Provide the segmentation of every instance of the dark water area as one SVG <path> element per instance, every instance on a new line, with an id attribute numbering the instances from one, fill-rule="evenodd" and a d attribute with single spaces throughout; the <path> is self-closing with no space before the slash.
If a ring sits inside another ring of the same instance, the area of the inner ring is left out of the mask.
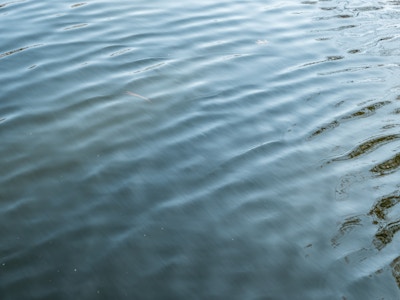
<path id="1" fill-rule="evenodd" d="M 309 1 L 202 1 L 197 4 L 183 1 L 45 1 L 21 0 L 0 3 L 0 299 L 393 299 L 400 299 L 400 101 L 400 1 L 331 0 Z"/>

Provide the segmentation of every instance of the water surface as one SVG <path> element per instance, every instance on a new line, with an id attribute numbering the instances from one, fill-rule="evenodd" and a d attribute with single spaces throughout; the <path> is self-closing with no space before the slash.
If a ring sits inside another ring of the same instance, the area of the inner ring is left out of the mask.
<path id="1" fill-rule="evenodd" d="M 400 167 L 399 2 L 395 1 L 202 1 L 197 4 L 180 1 L 43 1 L 22 0 L 0 3 L 0 130 L 2 162 L 0 172 L 0 299 L 390 299 L 400 297 L 400 253 L 397 246 L 400 236 L 400 188 L 398 177 Z"/>

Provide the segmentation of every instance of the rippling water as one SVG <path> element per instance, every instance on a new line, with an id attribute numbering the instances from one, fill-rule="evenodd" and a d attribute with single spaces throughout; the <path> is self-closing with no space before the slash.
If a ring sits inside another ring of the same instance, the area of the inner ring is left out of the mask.
<path id="1" fill-rule="evenodd" d="M 400 1 L 329 0 L 311 1 L 202 1 L 198 4 L 180 1 L 48 1 L 19 0 L 0 3 L 0 152 L 2 159 L 0 174 L 0 299 L 396 299 L 400 297 L 400 185 L 398 177 L 400 166 L 400 59 Z"/>

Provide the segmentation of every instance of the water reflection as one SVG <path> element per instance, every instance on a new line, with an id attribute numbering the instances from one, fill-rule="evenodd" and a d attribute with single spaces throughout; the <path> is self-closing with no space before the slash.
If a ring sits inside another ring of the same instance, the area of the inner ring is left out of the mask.
<path id="1" fill-rule="evenodd" d="M 271 1 L 201 1 L 182 6 L 181 1 L 98 1 L 91 3 L 46 4 L 31 0 L 21 7 L 1 5 L 5 24 L 23 24 L 35 12 L 32 32 L 15 29 L 20 36 L 1 47 L 1 68 L 14 71 L 0 73 L 4 96 L 1 102 L 0 129 L 5 146 L 1 177 L 0 232 L 6 242 L 1 245 L 0 271 L 7 274 L 0 284 L 10 298 L 55 298 L 62 293 L 68 298 L 93 298 L 99 294 L 105 299 L 163 298 L 296 299 L 352 299 L 364 291 L 380 293 L 379 278 L 388 275 L 393 281 L 388 296 L 398 295 L 395 281 L 399 278 L 399 252 L 393 245 L 399 235 L 400 188 L 396 176 L 399 170 L 398 95 L 398 66 L 395 62 L 398 19 L 389 6 L 374 1 L 368 5 L 346 1 Z M 40 41 L 44 47 L 27 50 Z M 38 281 L 52 283 L 51 287 L 38 285 Z"/>
<path id="2" fill-rule="evenodd" d="M 0 5 L 0 9 L 5 7 L 9 5 L 11 5 L 17 3 L 23 2 L 26 0 L 18 0 L 20 1 L 16 0 L 18 1 L 12 1 L 4 3 L 1 3 Z"/>
<path id="3" fill-rule="evenodd" d="M 369 215 L 373 216 L 375 220 L 374 221 L 375 225 L 385 220 L 389 210 L 400 202 L 400 191 L 385 196 L 377 200 L 369 212 Z"/>
<path id="4" fill-rule="evenodd" d="M 377 233 L 375 235 L 373 242 L 375 246 L 376 246 L 378 250 L 382 250 L 382 248 L 386 246 L 390 243 L 392 242 L 394 236 L 400 229 L 400 220 L 397 221 L 393 222 L 392 222 L 378 229 Z"/>
<path id="5" fill-rule="evenodd" d="M 0 59 L 4 57 L 12 55 L 26 50 L 32 48 L 42 46 L 42 44 L 37 44 L 35 45 L 27 46 L 16 49 L 10 50 L 6 52 L 2 53 L 0 53 Z"/>
<path id="6" fill-rule="evenodd" d="M 364 107 L 351 113 L 342 116 L 338 119 L 331 122 L 323 126 L 322 126 L 313 132 L 309 137 L 309 139 L 313 138 L 327 131 L 339 126 L 341 124 L 346 121 L 348 121 L 357 118 L 364 118 L 370 116 L 376 112 L 376 110 L 386 105 L 392 103 L 389 101 L 381 101 Z"/>
<path id="7" fill-rule="evenodd" d="M 83 3 L 77 3 L 70 6 L 72 8 L 74 8 L 86 5 L 88 3 L 85 2 L 81 2 Z"/>
<path id="8" fill-rule="evenodd" d="M 398 257 L 392 261 L 390 265 L 392 269 L 392 274 L 395 279 L 398 286 L 400 287 L 400 256 Z"/>
<path id="9" fill-rule="evenodd" d="M 351 232 L 354 228 L 358 226 L 362 226 L 362 220 L 360 216 L 353 216 L 346 218 L 340 225 L 340 226 L 338 234 L 333 237 L 331 241 L 333 246 L 336 247 L 340 245 L 340 239 L 345 235 Z"/>
<path id="10" fill-rule="evenodd" d="M 382 176 L 385 175 L 390 174 L 397 170 L 400 165 L 400 153 L 399 153 L 387 160 L 375 166 L 371 169 L 371 172 L 375 173 Z"/>
<path id="11" fill-rule="evenodd" d="M 338 66 L 335 70 L 319 72 L 323 76 L 337 76 L 341 74 L 353 74 L 354 78 L 347 81 L 351 86 L 375 83 L 377 88 L 384 92 L 375 96 L 371 103 L 342 99 L 336 107 L 336 114 L 330 121 L 318 126 L 308 137 L 309 141 L 318 138 L 334 145 L 332 157 L 322 167 L 331 168 L 342 173 L 338 181 L 336 192 L 337 205 L 343 212 L 343 217 L 338 226 L 337 233 L 331 238 L 332 247 L 356 254 L 364 253 L 357 258 L 353 265 L 359 267 L 367 263 L 372 264 L 378 260 L 383 261 L 370 275 L 384 276 L 386 272 L 390 273 L 400 289 L 400 258 L 398 250 L 393 245 L 400 237 L 400 194 L 399 183 L 395 176 L 399 174 L 400 162 L 398 124 L 393 116 L 397 111 L 399 87 L 398 82 L 394 79 L 398 65 L 395 60 L 385 58 L 398 55 L 398 48 L 394 47 L 394 42 L 398 43 L 398 35 L 392 30 L 397 27 L 399 1 L 377 2 L 367 4 L 346 2 L 336 6 L 330 1 L 321 3 L 321 9 L 325 15 L 317 17 L 319 22 L 329 24 L 328 19 L 338 19 L 337 27 L 321 28 L 318 32 L 322 34 L 320 41 L 335 39 L 348 54 L 354 54 L 353 62 L 343 67 Z M 345 262 L 349 263 L 349 256 L 345 255 Z M 362 105 L 361 109 L 352 109 L 356 106 Z"/>
<path id="12" fill-rule="evenodd" d="M 389 135 L 372 138 L 358 145 L 352 150 L 348 153 L 333 159 L 332 161 L 346 160 L 356 158 L 362 155 L 364 155 L 372 151 L 377 149 L 377 148 L 395 140 L 400 139 L 400 134 L 391 134 Z M 338 127 L 339 122 L 336 122 L 336 123 Z"/>

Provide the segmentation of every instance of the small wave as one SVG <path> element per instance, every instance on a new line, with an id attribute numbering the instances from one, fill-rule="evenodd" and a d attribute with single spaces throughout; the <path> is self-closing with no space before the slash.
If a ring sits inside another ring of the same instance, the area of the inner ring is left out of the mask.
<path id="1" fill-rule="evenodd" d="M 400 166 L 400 153 L 398 154 L 397 154 L 391 158 L 375 166 L 371 169 L 371 172 L 375 173 L 380 176 L 387 175 L 395 172 Z"/>
<path id="2" fill-rule="evenodd" d="M 392 274 L 395 279 L 398 286 L 400 289 L 400 256 L 398 257 L 392 261 L 390 265 L 392 269 Z"/>
<path id="3" fill-rule="evenodd" d="M 64 31 L 65 29 L 65 31 L 77 29 L 85 27 L 89 25 L 88 23 L 79 23 L 81 24 L 76 24 L 69 26 L 63 28 Z"/>
<path id="4" fill-rule="evenodd" d="M 4 3 L 1 3 L 0 5 L 0 9 L 1 9 L 7 6 L 18 3 L 24 2 L 27 0 L 20 0 L 18 1 L 12 1 Z"/>
<path id="5" fill-rule="evenodd" d="M 347 154 L 343 155 L 332 160 L 330 161 L 337 161 L 344 160 L 353 159 L 371 152 L 384 145 L 392 141 L 394 141 L 400 139 L 400 134 L 391 134 L 393 135 L 389 135 L 373 138 L 366 141 L 357 146 Z"/>
<path id="6" fill-rule="evenodd" d="M 42 44 L 34 44 L 36 45 L 27 46 L 11 50 L 8 51 L 3 53 L 0 53 L 0 59 L 4 58 L 4 57 L 8 56 L 24 51 L 28 49 L 37 47 L 42 46 L 44 45 Z"/>
<path id="7" fill-rule="evenodd" d="M 70 6 L 71 8 L 75 8 L 83 6 L 87 4 L 86 2 L 80 2 L 82 3 L 77 3 Z"/>
<path id="8" fill-rule="evenodd" d="M 380 227 L 378 231 L 375 235 L 373 242 L 375 246 L 378 250 L 381 250 L 386 246 L 391 243 L 393 239 L 395 234 L 399 231 L 400 231 L 400 220 L 397 221 L 393 222 L 392 222 L 381 228 Z"/>
<path id="9" fill-rule="evenodd" d="M 376 218 L 375 223 L 385 220 L 390 209 L 392 208 L 399 203 L 400 203 L 400 193 L 398 190 L 397 192 L 387 195 L 383 196 L 382 198 L 378 199 L 371 209 L 368 214 L 375 217 Z"/>
<path id="10" fill-rule="evenodd" d="M 359 118 L 364 118 L 368 117 L 372 115 L 379 109 L 386 105 L 390 104 L 392 102 L 390 101 L 380 101 L 373 104 L 364 107 L 352 113 L 343 116 L 338 119 L 331 122 L 326 125 L 322 126 L 313 132 L 309 137 L 309 139 L 311 139 L 315 137 L 320 135 L 328 130 L 338 127 L 341 123 Z"/>

